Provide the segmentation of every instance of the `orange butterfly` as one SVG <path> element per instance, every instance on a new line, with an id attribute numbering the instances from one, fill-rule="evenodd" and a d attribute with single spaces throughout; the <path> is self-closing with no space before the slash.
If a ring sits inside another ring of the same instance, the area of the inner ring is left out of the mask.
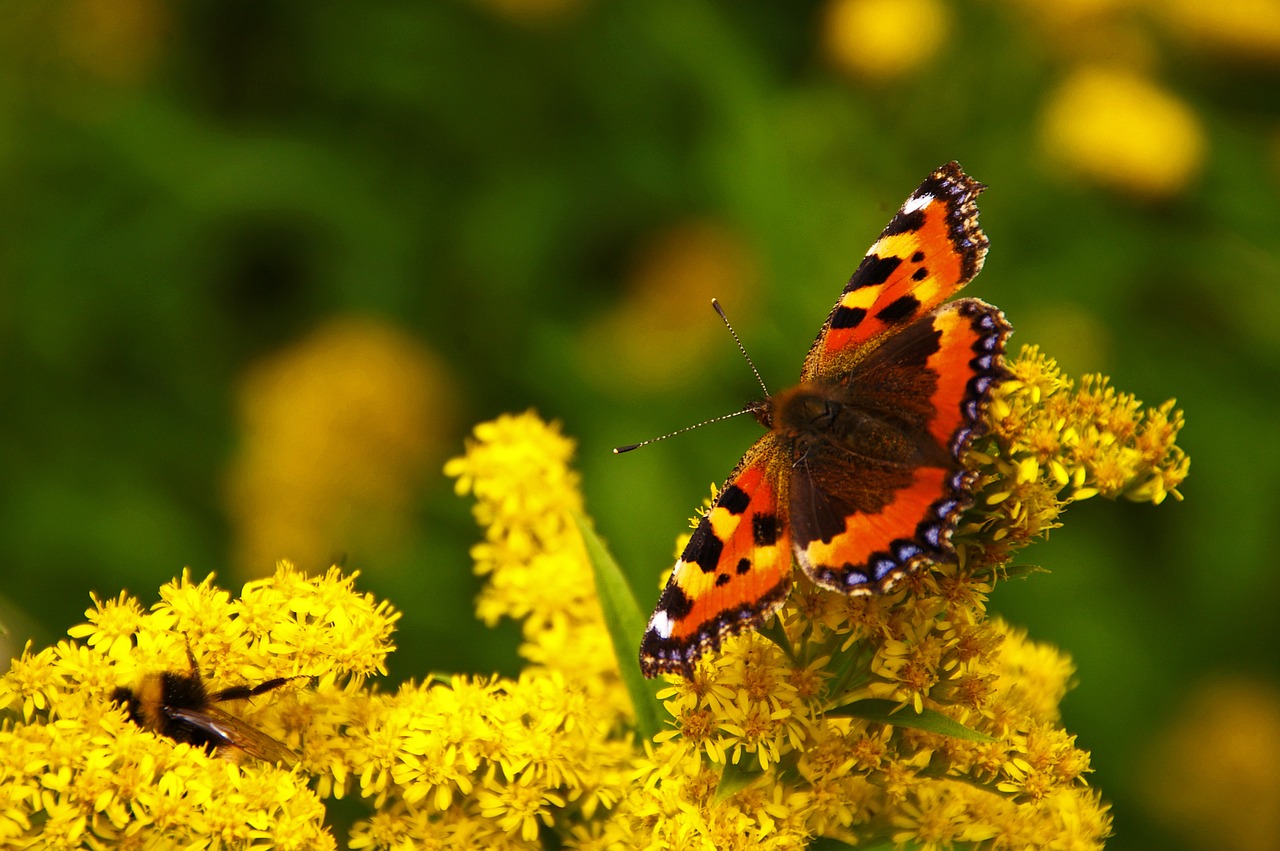
<path id="1" fill-rule="evenodd" d="M 977 221 L 976 197 L 984 188 L 952 161 L 932 173 L 903 204 L 854 272 L 805 359 L 799 385 L 748 406 L 768 432 L 747 451 L 689 540 L 651 617 L 640 647 L 640 666 L 647 677 L 669 671 L 689 677 L 698 658 L 728 635 L 758 625 L 783 605 L 792 584 L 792 555 L 813 583 L 847 594 L 878 594 L 923 565 L 955 559 L 951 538 L 961 513 L 971 502 L 975 476 L 960 465 L 968 446 L 983 433 L 983 413 L 994 386 L 1010 376 L 1001 363 L 1006 339 L 1012 330 L 999 309 L 972 297 L 942 304 L 980 272 L 989 244 Z"/>

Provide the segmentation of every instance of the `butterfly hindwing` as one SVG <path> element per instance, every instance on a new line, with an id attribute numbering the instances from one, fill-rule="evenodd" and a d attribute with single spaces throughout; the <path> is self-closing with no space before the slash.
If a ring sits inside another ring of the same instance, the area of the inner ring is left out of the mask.
<path id="1" fill-rule="evenodd" d="M 961 299 L 945 305 L 890 337 L 836 386 L 852 428 L 817 428 L 799 436 L 804 449 L 790 479 L 790 515 L 796 557 L 808 576 L 822 586 L 852 594 L 882 592 L 918 565 L 954 559 L 951 537 L 961 512 L 971 503 L 972 476 L 961 467 L 962 456 L 983 430 L 982 407 L 993 385 L 1008 376 L 998 358 L 1010 329 L 999 310 L 976 299 Z"/>
<path id="2" fill-rule="evenodd" d="M 707 650 L 718 646 L 724 636 L 758 624 L 781 606 L 791 586 L 792 550 L 785 516 L 780 513 L 780 481 L 773 461 L 779 456 L 776 436 L 771 432 L 755 443 L 725 485 L 710 510 L 702 517 L 675 567 L 646 630 L 640 649 L 641 668 L 648 677 L 660 672 L 691 673 L 694 661 Z"/>

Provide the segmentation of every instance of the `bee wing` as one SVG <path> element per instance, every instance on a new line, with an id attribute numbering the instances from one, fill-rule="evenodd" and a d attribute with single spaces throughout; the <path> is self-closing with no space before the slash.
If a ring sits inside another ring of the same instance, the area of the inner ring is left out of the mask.
<path id="1" fill-rule="evenodd" d="M 254 758 L 290 767 L 296 762 L 297 754 L 284 744 L 235 717 L 213 706 L 199 710 L 170 707 L 166 708 L 166 714 L 170 717 L 193 725 L 222 740 L 225 746 L 235 748 Z"/>

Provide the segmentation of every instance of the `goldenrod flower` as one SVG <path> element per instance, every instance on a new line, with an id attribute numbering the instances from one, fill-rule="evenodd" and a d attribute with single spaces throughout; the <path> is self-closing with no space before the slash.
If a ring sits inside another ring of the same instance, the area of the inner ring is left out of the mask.
<path id="1" fill-rule="evenodd" d="M 702 359 L 723 343 L 723 334 L 716 324 L 707 322 L 705 310 L 712 298 L 721 299 L 734 317 L 748 316 L 756 301 L 757 263 L 743 237 L 718 221 L 692 220 L 680 223 L 651 237 L 626 275 L 624 296 L 584 331 L 579 355 L 583 368 L 603 392 L 659 392 L 684 381 L 690 364 Z"/>
<path id="2" fill-rule="evenodd" d="M 634 736 L 642 695 L 626 690 L 595 584 L 599 546 L 576 521 L 582 506 L 570 440 L 529 412 L 479 425 L 462 456 L 447 463 L 460 493 L 473 493 L 485 540 L 473 551 L 486 582 L 477 615 L 521 619 L 527 666 L 517 678 L 438 676 L 384 694 L 365 679 L 382 671 L 396 612 L 355 591 L 337 570 L 310 579 L 287 565 L 233 597 L 210 582 L 174 581 L 148 611 L 128 595 L 98 600 L 68 642 L 22 655 L 0 681 L 0 706 L 13 716 L 0 727 L 0 843 L 54 847 L 328 848 L 336 844 L 326 825 L 324 800 L 354 796 L 372 810 L 351 829 L 349 848 L 535 848 L 549 836 L 569 848 L 798 848 L 821 836 L 859 845 L 890 842 L 924 848 L 1099 848 L 1111 829 L 1108 807 L 1086 783 L 1091 758 L 1060 725 L 1058 705 L 1076 673 L 1067 656 L 986 613 L 987 596 L 1004 575 L 1010 552 L 1051 528 L 1069 502 L 1100 494 L 1156 502 L 1176 493 L 1188 464 L 1175 442 L 1182 418 L 1171 403 L 1149 410 L 1096 376 L 1072 383 L 1033 348 L 1022 353 L 989 407 L 990 433 L 969 456 L 983 487 L 956 537 L 958 562 L 922 570 L 883 597 L 848 597 L 815 587 L 802 577 L 774 621 L 759 632 L 734 635 L 696 665 L 691 679 L 670 678 L 658 697 L 668 727 L 650 738 Z M 241 718 L 297 751 L 297 766 L 229 762 L 141 729 L 107 698 L 114 688 L 148 672 L 184 668 L 187 646 L 217 688 L 278 677 L 311 677 L 243 705 Z M 622 665 L 637 665 L 629 647 Z"/>
<path id="3" fill-rule="evenodd" d="M 26 847 L 332 848 L 336 845 L 325 824 L 323 803 L 302 772 L 251 760 L 239 765 L 138 727 L 110 697 L 117 687 L 130 687 L 143 676 L 168 671 L 189 672 L 188 652 L 212 690 L 257 683 L 275 677 L 300 677 L 301 681 L 238 707 L 238 716 L 249 726 L 302 751 L 300 763 L 311 764 L 308 702 L 341 690 L 336 683 L 382 672 L 395 612 L 352 590 L 352 579 L 334 571 L 308 580 L 283 563 L 274 577 L 247 585 L 238 600 L 206 580 L 193 584 L 188 574 L 161 589 L 161 600 L 146 611 L 130 596 L 94 601 L 86 622 L 68 631 L 76 639 L 34 653 L 29 647 L 0 680 L 0 709 L 20 712 L 0 726 L 0 845 Z M 315 690 L 304 688 L 306 678 L 319 678 Z"/>
<path id="4" fill-rule="evenodd" d="M 1230 676 L 1194 685 L 1154 741 L 1144 762 L 1141 788 L 1146 808 L 1162 823 L 1186 838 L 1190 848 L 1280 849 L 1280 755 L 1280 692 L 1273 683 L 1245 676 Z"/>
<path id="5" fill-rule="evenodd" d="M 454 399 L 445 370 L 421 344 L 389 325 L 368 318 L 344 317 L 331 320 L 294 345 L 258 363 L 246 374 L 237 393 L 242 444 L 228 474 L 227 501 L 235 532 L 235 564 L 238 569 L 269 565 L 282 556 L 309 568 L 324 565 L 353 548 L 369 551 L 391 551 L 408 532 L 415 497 L 443 448 L 452 424 Z"/>
<path id="6" fill-rule="evenodd" d="M 949 26 L 948 7 L 938 0 L 831 0 L 827 6 L 822 34 L 825 53 L 836 67 L 854 76 L 872 80 L 883 80 L 896 78 L 915 70 L 931 59 L 944 42 Z"/>
<path id="7" fill-rule="evenodd" d="M 1280 0 L 1234 0 L 1228 3 L 1211 3 L 1200 0 L 1170 0 L 1150 5 L 1152 13 L 1163 18 L 1174 32 L 1205 51 L 1217 54 L 1231 63 L 1250 62 L 1274 66 L 1280 59 Z"/>
<path id="8" fill-rule="evenodd" d="M 476 520 L 486 527 L 485 542 L 472 547 L 477 572 L 488 580 L 476 607 L 478 616 L 490 625 L 505 616 L 522 620 L 525 640 L 519 652 L 533 663 L 572 676 L 617 712 L 628 712 L 630 703 L 618 680 L 616 660 L 605 627 L 591 571 L 573 515 L 583 509 L 577 474 L 568 467 L 574 443 L 530 413 L 517 416 L 506 415 L 476 427 L 466 455 L 448 461 L 444 472 L 455 479 L 458 494 L 474 493 Z"/>
<path id="9" fill-rule="evenodd" d="M 1043 144 L 1055 163 L 1088 180 L 1139 198 L 1163 199 L 1181 192 L 1197 175 L 1205 158 L 1207 143 L 1200 121 L 1186 103 L 1142 76 L 1129 70 L 1099 66 L 1080 68 L 1071 74 L 1052 97 L 1045 111 L 1042 123 Z"/>

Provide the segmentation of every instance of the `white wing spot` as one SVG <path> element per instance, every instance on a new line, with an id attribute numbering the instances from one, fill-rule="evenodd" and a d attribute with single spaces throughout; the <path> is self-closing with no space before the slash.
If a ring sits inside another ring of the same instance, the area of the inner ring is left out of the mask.
<path id="1" fill-rule="evenodd" d="M 669 639 L 672 631 L 672 623 L 666 612 L 660 611 L 655 611 L 649 623 L 649 629 L 657 634 L 660 638 Z"/>
<path id="2" fill-rule="evenodd" d="M 902 212 L 908 214 L 924 209 L 932 203 L 935 199 L 932 194 L 925 193 L 923 194 L 914 194 L 906 200 L 902 208 Z"/>

